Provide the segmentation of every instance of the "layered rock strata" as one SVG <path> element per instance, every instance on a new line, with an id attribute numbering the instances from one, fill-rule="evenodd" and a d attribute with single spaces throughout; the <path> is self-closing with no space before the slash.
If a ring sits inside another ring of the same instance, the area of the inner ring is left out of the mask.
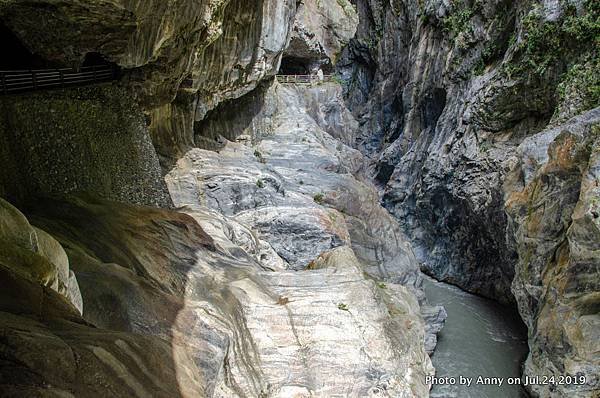
<path id="1" fill-rule="evenodd" d="M 381 186 L 383 203 L 397 218 L 414 245 L 416 255 L 426 273 L 476 293 L 507 302 L 516 302 L 529 329 L 531 354 L 525 369 L 525 375 L 586 375 L 587 381 L 584 386 L 530 387 L 532 394 L 542 396 L 594 396 L 597 392 L 597 364 L 596 334 L 591 332 L 599 317 L 594 301 L 599 289 L 592 276 L 598 260 L 594 206 L 594 157 L 596 142 L 598 95 L 598 32 L 599 8 L 594 1 L 454 1 L 393 2 L 359 1 L 357 5 L 361 23 L 339 66 L 347 85 L 346 100 L 361 125 L 357 147 L 371 158 L 371 174 Z"/>

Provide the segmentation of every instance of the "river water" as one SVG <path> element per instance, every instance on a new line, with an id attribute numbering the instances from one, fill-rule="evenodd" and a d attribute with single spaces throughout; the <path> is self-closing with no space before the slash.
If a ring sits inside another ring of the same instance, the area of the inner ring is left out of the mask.
<path id="1" fill-rule="evenodd" d="M 508 377 L 519 377 L 521 364 L 527 355 L 526 330 L 516 310 L 493 301 L 467 293 L 453 286 L 425 277 L 424 289 L 430 303 L 444 306 L 448 314 L 445 326 L 438 336 L 438 344 L 432 360 L 436 370 L 436 377 L 455 377 L 457 385 L 434 385 L 431 392 L 431 398 L 518 398 L 526 396 L 519 385 L 508 385 Z M 478 376 L 503 378 L 504 382 L 501 386 L 476 384 Z M 459 376 L 473 377 L 472 386 L 459 385 Z"/>

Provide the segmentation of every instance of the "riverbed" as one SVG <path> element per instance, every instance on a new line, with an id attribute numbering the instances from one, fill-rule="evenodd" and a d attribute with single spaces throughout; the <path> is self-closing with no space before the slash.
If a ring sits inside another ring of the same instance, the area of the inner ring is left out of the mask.
<path id="1" fill-rule="evenodd" d="M 528 353 L 526 328 L 515 309 L 463 291 L 459 288 L 425 277 L 424 289 L 430 303 L 444 306 L 448 314 L 445 326 L 438 336 L 438 344 L 432 359 L 438 378 L 455 378 L 456 384 L 439 384 L 432 387 L 431 398 L 513 398 L 526 397 L 520 385 L 508 385 L 508 378 L 519 378 L 521 365 Z M 476 384 L 479 376 L 497 379 L 486 381 L 491 382 L 502 380 L 502 385 Z M 472 384 L 468 386 L 459 384 L 460 375 L 464 378 L 472 378 Z"/>

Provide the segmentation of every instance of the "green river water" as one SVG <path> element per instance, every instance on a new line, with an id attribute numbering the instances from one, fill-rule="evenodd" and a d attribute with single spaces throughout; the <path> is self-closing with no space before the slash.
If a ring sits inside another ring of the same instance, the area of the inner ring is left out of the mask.
<path id="1" fill-rule="evenodd" d="M 424 289 L 430 303 L 444 306 L 448 314 L 445 326 L 438 336 L 438 344 L 432 360 L 436 370 L 436 377 L 455 377 L 456 384 L 438 384 L 433 386 L 431 393 L 432 398 L 517 398 L 526 396 L 519 385 L 508 385 L 508 378 L 519 378 L 520 368 L 527 354 L 526 329 L 516 310 L 493 301 L 467 293 L 455 287 L 426 277 L 424 284 Z M 477 376 L 502 378 L 503 385 L 477 384 Z M 460 376 L 472 378 L 472 384 L 468 386 L 459 384 Z"/>

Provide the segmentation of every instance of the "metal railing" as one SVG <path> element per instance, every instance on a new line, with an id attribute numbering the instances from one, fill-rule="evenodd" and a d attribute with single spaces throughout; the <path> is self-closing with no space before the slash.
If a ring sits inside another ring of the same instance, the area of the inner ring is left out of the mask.
<path id="1" fill-rule="evenodd" d="M 117 78 L 117 67 L 110 65 L 97 65 L 99 66 L 82 67 L 78 70 L 66 68 L 58 69 L 20 70 L 4 71 L 0 71 L 0 93 L 5 94 L 9 94 L 46 89 L 69 87 L 80 85 L 86 85 L 114 80 Z"/>
<path id="2" fill-rule="evenodd" d="M 322 82 L 329 82 L 333 81 L 334 75 L 323 75 L 322 79 L 317 75 L 277 75 L 277 79 L 279 83 L 288 84 L 312 84 Z"/>

